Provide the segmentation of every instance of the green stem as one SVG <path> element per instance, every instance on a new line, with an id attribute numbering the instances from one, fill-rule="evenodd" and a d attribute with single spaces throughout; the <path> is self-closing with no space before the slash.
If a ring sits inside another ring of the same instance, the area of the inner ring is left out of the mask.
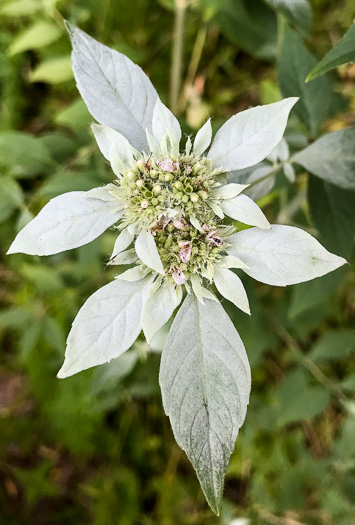
<path id="1" fill-rule="evenodd" d="M 172 61 L 170 75 L 170 106 L 173 113 L 177 113 L 179 108 L 178 106 L 181 89 L 182 80 L 183 62 L 184 34 L 187 5 L 186 0 L 175 0 L 175 18 L 172 53 Z"/>

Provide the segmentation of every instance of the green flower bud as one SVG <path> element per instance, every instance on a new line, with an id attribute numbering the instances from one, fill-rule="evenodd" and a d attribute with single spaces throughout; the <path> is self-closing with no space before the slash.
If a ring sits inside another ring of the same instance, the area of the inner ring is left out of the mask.
<path id="1" fill-rule="evenodd" d="M 162 188 L 161 187 L 159 184 L 155 185 L 153 188 L 153 192 L 157 194 L 159 194 L 160 193 Z"/>
<path id="2" fill-rule="evenodd" d="M 182 190 L 184 186 L 183 186 L 182 182 L 178 181 L 176 182 L 175 183 L 175 188 L 179 189 L 177 190 Z"/>
<path id="3" fill-rule="evenodd" d="M 141 159 L 139 159 L 136 164 L 136 166 L 137 166 L 139 170 L 144 170 L 145 164 L 143 160 Z"/>
<path id="4" fill-rule="evenodd" d="M 157 206 L 159 204 L 159 200 L 157 198 L 153 198 L 151 202 L 153 206 Z"/>
<path id="5" fill-rule="evenodd" d="M 179 192 L 176 194 L 176 198 L 180 200 L 183 198 L 184 194 L 182 192 Z"/>
<path id="6" fill-rule="evenodd" d="M 193 189 L 191 185 L 187 185 L 185 188 L 185 193 L 190 194 L 193 192 Z"/>
<path id="7" fill-rule="evenodd" d="M 129 180 L 131 180 L 135 178 L 135 174 L 131 171 L 129 171 L 126 175 Z"/>
<path id="8" fill-rule="evenodd" d="M 144 185 L 144 181 L 141 179 L 140 179 L 136 181 L 136 185 L 137 187 L 142 188 Z"/>
<path id="9" fill-rule="evenodd" d="M 157 170 L 154 169 L 150 171 L 150 175 L 153 179 L 157 178 L 159 174 Z"/>
<path id="10" fill-rule="evenodd" d="M 208 199 L 208 193 L 209 192 L 202 190 L 198 192 L 198 195 L 204 200 Z"/>
<path id="11" fill-rule="evenodd" d="M 199 197 L 197 193 L 193 193 L 190 195 L 190 199 L 193 203 L 197 203 L 199 199 Z"/>
<path id="12" fill-rule="evenodd" d="M 165 181 L 172 181 L 173 179 L 173 175 L 171 174 L 166 174 L 165 177 Z"/>
<path id="13" fill-rule="evenodd" d="M 183 195 L 182 200 L 183 203 L 187 203 L 189 200 L 189 199 L 188 195 Z"/>

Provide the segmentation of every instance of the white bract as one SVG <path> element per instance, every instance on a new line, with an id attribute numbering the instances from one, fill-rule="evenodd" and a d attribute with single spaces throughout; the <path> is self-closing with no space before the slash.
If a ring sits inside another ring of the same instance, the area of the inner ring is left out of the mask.
<path id="1" fill-rule="evenodd" d="M 198 132 L 193 143 L 189 136 L 183 149 L 179 122 L 158 97 L 148 77 L 125 56 L 98 43 L 79 29 L 69 26 L 73 47 L 73 69 L 79 90 L 92 115 L 100 123 L 91 125 L 97 144 L 114 171 L 113 182 L 87 192 L 71 192 L 55 198 L 18 234 L 8 252 L 47 255 L 84 245 L 112 226 L 119 231 L 108 265 L 135 265 L 120 273 L 114 281 L 94 293 L 82 307 L 73 323 L 67 342 L 65 361 L 57 377 L 66 377 L 119 356 L 132 345 L 142 329 L 149 343 L 183 300 L 163 349 L 160 377 L 164 408 L 170 419 L 176 439 L 193 464 L 210 505 L 218 514 L 221 502 L 224 477 L 239 429 L 244 420 L 250 392 L 250 369 L 242 341 L 219 302 L 216 291 L 249 315 L 249 304 L 242 280 L 232 269 L 240 269 L 261 282 L 281 286 L 303 282 L 323 275 L 345 264 L 345 260 L 328 252 L 309 234 L 290 226 L 271 225 L 257 204 L 244 193 L 248 185 L 221 183 L 223 174 L 255 165 L 271 154 L 282 138 L 290 111 L 298 99 L 289 98 L 273 104 L 253 108 L 232 117 L 220 128 L 211 146 L 212 132 L 210 119 Z M 252 227 L 241 231 L 223 221 L 225 216 Z"/>

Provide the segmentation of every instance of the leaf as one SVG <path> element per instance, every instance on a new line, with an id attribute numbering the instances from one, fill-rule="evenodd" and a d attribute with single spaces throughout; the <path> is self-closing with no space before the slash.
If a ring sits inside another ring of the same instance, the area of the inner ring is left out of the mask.
<path id="1" fill-rule="evenodd" d="M 126 227 L 125 229 L 121 231 L 115 242 L 112 253 L 111 258 L 115 257 L 117 255 L 129 247 L 129 245 L 133 242 L 134 236 Z"/>
<path id="2" fill-rule="evenodd" d="M 135 243 L 135 249 L 138 256 L 140 260 L 150 268 L 163 275 L 165 274 L 164 269 L 158 252 L 154 238 L 151 232 L 149 231 L 142 230 L 138 236 Z"/>
<path id="3" fill-rule="evenodd" d="M 41 0 L 13 0 L 8 2 L 4 5 L 0 7 L 0 15 L 15 17 L 21 17 L 32 14 L 42 9 Z"/>
<path id="4" fill-rule="evenodd" d="M 300 97 L 299 103 L 295 106 L 295 113 L 309 131 L 311 137 L 316 137 L 322 124 L 329 113 L 332 94 L 331 85 L 328 78 L 324 77 L 311 84 L 305 84 L 305 80 L 307 75 L 317 61 L 304 45 L 300 36 L 289 28 L 287 24 L 284 24 L 283 28 L 281 54 L 279 62 L 278 75 L 279 83 L 282 94 L 286 97 L 295 96 Z"/>
<path id="5" fill-rule="evenodd" d="M 276 103 L 263 106 L 258 106 L 239 113 L 230 118 L 220 129 L 217 133 L 215 137 L 208 155 L 214 162 L 214 167 L 220 168 L 226 171 L 230 171 L 242 169 L 256 164 L 263 160 L 276 146 L 280 142 L 286 127 L 289 114 L 298 99 L 293 97 L 281 101 Z"/>
<path id="6" fill-rule="evenodd" d="M 141 150 L 148 150 L 145 130 L 148 129 L 151 133 L 153 112 L 157 98 L 157 94 L 152 84 L 140 67 L 136 65 L 124 55 L 99 43 L 82 31 L 71 24 L 67 24 L 73 47 L 72 59 L 73 65 L 73 70 L 79 91 L 93 117 L 99 122 L 116 130 L 124 135 L 132 145 Z"/>
<path id="7" fill-rule="evenodd" d="M 235 171 L 228 175 L 228 181 L 231 181 L 251 185 L 243 193 L 255 201 L 263 197 L 269 193 L 275 184 L 275 170 L 272 166 L 261 163 L 257 166 L 243 170 Z"/>
<path id="8" fill-rule="evenodd" d="M 148 297 L 144 304 L 142 312 L 142 328 L 148 344 L 149 345 L 155 335 L 171 317 L 177 305 L 177 297 L 175 288 L 173 284 L 169 283 L 166 285 L 158 287 L 160 288 L 153 294 L 148 296 Z"/>
<path id="9" fill-rule="evenodd" d="M 226 215 L 245 224 L 256 226 L 265 229 L 270 229 L 270 224 L 257 204 L 251 199 L 245 195 L 239 195 L 232 199 L 224 200 L 220 203 L 221 208 Z"/>
<path id="10" fill-rule="evenodd" d="M 122 214 L 117 208 L 118 201 L 114 198 L 111 202 L 103 201 L 98 199 L 88 198 L 86 192 L 70 192 L 54 198 L 45 206 L 35 218 L 22 229 L 13 242 L 7 253 L 24 253 L 32 255 L 49 255 L 82 246 L 90 242 L 100 235 L 108 228 L 118 221 Z"/>
<path id="11" fill-rule="evenodd" d="M 61 29 L 54 23 L 46 21 L 39 21 L 19 33 L 12 42 L 8 50 L 9 55 L 13 55 L 32 49 L 38 49 L 49 45 L 59 39 L 62 35 Z"/>
<path id="12" fill-rule="evenodd" d="M 120 253 L 112 258 L 108 263 L 108 265 L 124 265 L 131 264 L 137 261 L 138 257 L 135 250 L 131 249 Z"/>
<path id="13" fill-rule="evenodd" d="M 91 127 L 100 150 L 104 157 L 111 162 L 118 158 L 120 162 L 129 167 L 133 161 L 133 151 L 127 139 L 121 134 L 115 130 L 106 126 L 91 124 Z M 123 169 L 125 169 L 124 165 Z"/>
<path id="14" fill-rule="evenodd" d="M 212 132 L 211 119 L 208 119 L 204 125 L 200 129 L 197 133 L 194 141 L 193 152 L 194 156 L 200 157 L 210 145 L 212 138 Z"/>
<path id="15" fill-rule="evenodd" d="M 321 337 L 313 346 L 308 356 L 314 360 L 337 359 L 347 356 L 350 357 L 351 352 L 355 351 L 355 330 L 351 329 L 336 329 L 328 331 L 324 334 Z"/>
<path id="16" fill-rule="evenodd" d="M 355 190 L 355 150 L 354 146 L 355 140 L 355 126 L 326 134 L 306 148 L 293 156 L 292 161 L 296 162 L 315 175 L 326 181 L 345 189 Z"/>
<path id="17" fill-rule="evenodd" d="M 287 375 L 284 381 L 277 390 L 278 397 L 280 405 L 277 410 L 278 414 L 278 424 L 283 425 L 293 423 L 297 421 L 313 418 L 324 410 L 330 400 L 330 393 L 321 387 L 308 387 L 304 373 L 300 370 L 296 369 Z"/>
<path id="18" fill-rule="evenodd" d="M 180 125 L 178 121 L 171 111 L 163 104 L 159 98 L 156 101 L 153 113 L 152 126 L 152 130 L 153 136 L 158 142 L 159 145 L 167 134 L 168 134 L 174 153 L 178 156 L 179 150 L 179 144 L 181 137 L 181 130 Z"/>
<path id="19" fill-rule="evenodd" d="M 277 31 L 276 17 L 272 10 L 262 2 L 254 0 L 252 3 L 247 0 L 228 0 L 223 2 L 221 8 L 217 11 L 216 20 L 219 25 L 222 32 L 233 44 L 238 46 L 257 57 L 270 59 L 275 57 L 277 45 L 276 39 Z"/>
<path id="20" fill-rule="evenodd" d="M 76 130 L 82 128 L 87 127 L 91 121 L 91 117 L 84 102 L 81 98 L 79 98 L 62 110 L 57 112 L 54 119 L 57 124 L 64 126 L 68 126 Z"/>
<path id="21" fill-rule="evenodd" d="M 213 191 L 212 195 L 221 199 L 231 199 L 235 197 L 248 187 L 248 185 L 237 184 L 235 183 L 229 183 L 231 184 L 226 184 L 214 190 Z"/>
<path id="22" fill-rule="evenodd" d="M 329 298 L 335 294 L 343 281 L 346 273 L 346 268 L 341 268 L 331 273 L 314 279 L 314 280 L 296 285 L 292 290 L 291 300 L 288 314 L 290 319 L 292 320 L 301 314 L 309 310 L 314 309 L 315 306 L 324 304 Z"/>
<path id="23" fill-rule="evenodd" d="M 306 82 L 308 82 L 341 65 L 351 62 L 355 62 L 355 20 L 343 37 L 320 61 L 311 71 L 307 77 Z"/>
<path id="24" fill-rule="evenodd" d="M 308 201 L 310 214 L 314 223 L 320 234 L 320 239 L 323 245 L 328 249 L 347 258 L 351 256 L 354 243 L 355 225 L 355 196 L 354 192 L 348 191 L 310 175 L 308 183 Z"/>
<path id="25" fill-rule="evenodd" d="M 203 306 L 192 294 L 187 296 L 173 323 L 162 354 L 159 378 L 165 412 L 169 416 L 176 441 L 186 453 L 193 465 L 210 506 L 215 513 L 219 513 L 223 489 L 224 477 L 239 429 L 244 422 L 250 391 L 250 369 L 243 343 L 229 318 L 219 303 L 206 299 Z"/>
<path id="26" fill-rule="evenodd" d="M 149 277 L 136 282 L 131 282 L 116 280 L 99 289 L 83 305 L 75 319 L 68 337 L 64 363 L 58 374 L 59 378 L 67 377 L 94 366 L 108 362 L 112 359 L 118 357 L 131 347 L 141 331 L 141 324 L 140 320 L 142 307 L 148 293 L 148 288 L 153 278 Z"/>
<path id="27" fill-rule="evenodd" d="M 312 16 L 311 8 L 309 4 L 308 0 L 267 0 L 267 3 L 278 12 L 282 14 L 286 17 L 288 21 L 301 31 L 305 36 L 309 36 L 310 32 L 311 32 Z"/>
<path id="28" fill-rule="evenodd" d="M 71 66 L 71 60 L 70 56 L 60 56 L 53 58 L 49 59 L 42 62 L 33 70 L 30 76 L 30 80 L 33 82 L 47 82 L 51 84 L 57 84 L 71 80 L 73 77 Z"/>
<path id="29" fill-rule="evenodd" d="M 228 253 L 240 258 L 249 268 L 243 270 L 253 278 L 264 283 L 277 286 L 285 286 L 307 281 L 326 274 L 345 264 L 346 260 L 329 252 L 313 237 L 299 228 L 282 225 L 272 225 L 271 229 L 267 230 L 252 228 L 239 232 L 227 238 L 232 247 L 227 249 Z"/>
<path id="30" fill-rule="evenodd" d="M 54 163 L 47 148 L 40 138 L 28 134 L 15 131 L 7 132 L 0 132 L 0 150 L 1 164 L 7 167 L 9 171 L 13 176 L 21 178 L 29 178 L 53 167 Z"/>
<path id="31" fill-rule="evenodd" d="M 236 307 L 241 309 L 244 312 L 250 315 L 250 310 L 248 298 L 242 282 L 240 278 L 233 272 L 226 268 L 220 267 L 215 264 L 214 282 L 220 294 L 233 303 Z"/>

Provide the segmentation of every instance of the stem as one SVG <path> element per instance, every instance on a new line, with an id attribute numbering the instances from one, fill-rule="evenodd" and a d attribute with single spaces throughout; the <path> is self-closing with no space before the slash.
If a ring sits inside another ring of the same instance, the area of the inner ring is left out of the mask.
<path id="1" fill-rule="evenodd" d="M 188 90 L 190 86 L 192 86 L 196 75 L 201 57 L 207 34 L 207 30 L 206 27 L 202 27 L 198 32 L 196 38 L 190 61 L 188 68 L 186 79 L 184 87 L 183 98 L 181 104 L 181 110 L 184 110 L 186 107 L 188 96 Z"/>
<path id="2" fill-rule="evenodd" d="M 249 188 L 255 186 L 266 179 L 274 175 L 276 175 L 279 170 L 283 167 L 284 163 L 282 162 L 274 167 L 272 170 L 265 175 L 261 177 L 255 181 L 251 183 L 248 187 Z"/>
<path id="3" fill-rule="evenodd" d="M 187 0 L 175 0 L 175 17 L 173 41 L 172 54 L 172 61 L 170 75 L 170 106 L 173 113 L 178 113 L 178 104 L 182 81 L 183 59 L 184 38 L 185 18 L 186 20 Z"/>

